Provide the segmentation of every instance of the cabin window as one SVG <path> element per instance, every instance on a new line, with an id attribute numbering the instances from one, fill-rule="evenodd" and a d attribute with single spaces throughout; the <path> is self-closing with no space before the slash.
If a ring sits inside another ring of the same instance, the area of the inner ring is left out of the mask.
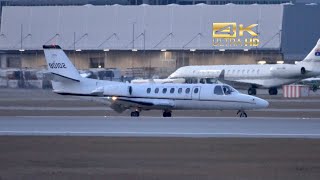
<path id="1" fill-rule="evenodd" d="M 235 74 L 235 70 L 234 71 L 233 69 L 232 74 Z"/>
<path id="2" fill-rule="evenodd" d="M 240 70 L 239 71 L 238 69 L 237 74 L 240 74 Z"/>
<path id="3" fill-rule="evenodd" d="M 197 88 L 195 88 L 194 91 L 195 94 L 199 92 L 199 89 Z"/>
<path id="4" fill-rule="evenodd" d="M 252 74 L 256 71 L 253 69 L 252 72 Z"/>
<path id="5" fill-rule="evenodd" d="M 162 91 L 163 95 L 164 94 L 167 92 L 167 88 L 164 88 Z"/>
<path id="6" fill-rule="evenodd" d="M 248 68 L 247 73 L 248 75 L 250 71 L 250 70 Z"/>
<path id="7" fill-rule="evenodd" d="M 158 93 L 159 92 L 159 88 L 156 88 L 155 91 L 155 93 Z"/>
<path id="8" fill-rule="evenodd" d="M 149 94 L 151 92 L 151 88 L 147 88 L 147 93 Z"/>
<path id="9" fill-rule="evenodd" d="M 245 70 L 242 70 L 242 74 L 246 73 L 245 72 Z"/>
<path id="10" fill-rule="evenodd" d="M 179 94 L 183 93 L 182 92 L 182 88 L 179 88 L 178 91 Z"/>
<path id="11" fill-rule="evenodd" d="M 190 90 L 190 88 L 187 88 L 185 91 L 186 94 L 189 94 Z"/>
<path id="12" fill-rule="evenodd" d="M 170 91 L 170 93 L 174 93 L 175 89 L 173 88 L 171 88 Z"/>
<path id="13" fill-rule="evenodd" d="M 260 70 L 258 68 L 257 73 L 258 75 L 260 71 Z"/>
<path id="14" fill-rule="evenodd" d="M 219 95 L 223 95 L 223 92 L 221 86 L 215 86 L 214 90 L 214 94 Z"/>

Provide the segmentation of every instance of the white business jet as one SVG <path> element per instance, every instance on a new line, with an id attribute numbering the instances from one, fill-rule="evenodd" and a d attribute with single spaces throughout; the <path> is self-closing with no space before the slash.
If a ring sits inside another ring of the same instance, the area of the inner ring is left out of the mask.
<path id="1" fill-rule="evenodd" d="M 218 78 L 224 70 L 223 79 L 219 79 L 220 81 L 231 85 L 235 87 L 242 88 L 248 88 L 248 95 L 256 95 L 256 88 L 264 88 L 269 89 L 269 95 L 277 95 L 277 88 L 283 86 L 281 85 L 290 84 L 299 81 L 303 79 L 320 75 L 320 38 L 316 45 L 303 61 L 296 64 L 271 64 L 259 65 L 255 64 L 249 65 L 215 65 L 193 66 L 188 66 L 182 67 L 178 69 L 167 78 L 170 79 L 174 79 L 181 78 L 190 79 L 195 78 L 199 79 L 212 78 Z"/>
<path id="2" fill-rule="evenodd" d="M 77 70 L 60 47 L 56 45 L 43 45 L 46 60 L 48 65 L 48 70 L 55 76 L 52 82 L 53 92 L 63 95 L 88 96 L 94 96 L 107 99 L 111 102 L 110 107 L 120 113 L 128 109 L 131 109 L 131 116 L 137 117 L 142 110 L 158 109 L 163 111 L 163 117 L 171 117 L 171 112 L 176 109 L 185 110 L 237 110 L 241 117 L 248 117 L 244 110 L 264 108 L 268 107 L 268 102 L 260 98 L 240 93 L 230 86 L 222 84 L 217 85 L 207 84 L 156 84 L 152 83 L 140 84 L 134 84 L 110 81 L 85 78 L 80 76 Z"/>

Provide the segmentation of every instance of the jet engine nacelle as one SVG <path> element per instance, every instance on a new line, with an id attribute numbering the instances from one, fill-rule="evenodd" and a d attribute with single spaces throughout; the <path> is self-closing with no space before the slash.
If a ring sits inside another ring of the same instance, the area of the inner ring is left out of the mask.
<path id="1" fill-rule="evenodd" d="M 306 73 L 306 69 L 303 67 L 295 65 L 291 65 L 286 64 L 282 65 L 277 65 L 270 68 L 270 71 L 273 76 L 281 78 L 287 78 L 300 76 L 305 74 Z"/>
<path id="2" fill-rule="evenodd" d="M 128 84 L 127 86 L 121 85 L 109 85 L 105 87 L 104 88 L 104 95 L 108 95 L 112 94 L 114 96 L 127 96 L 129 95 L 129 91 L 130 87 Z"/>

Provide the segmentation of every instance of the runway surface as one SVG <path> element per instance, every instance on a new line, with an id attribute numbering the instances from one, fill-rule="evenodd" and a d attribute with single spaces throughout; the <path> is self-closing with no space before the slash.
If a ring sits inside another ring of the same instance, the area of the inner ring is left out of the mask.
<path id="1" fill-rule="evenodd" d="M 320 118 L 305 119 L 295 118 L 231 118 L 217 117 L 213 118 L 179 117 L 173 118 L 141 117 L 137 118 L 125 117 L 79 117 L 73 116 L 69 117 L 34 116 L 36 117 L 0 117 L 0 135 L 10 135 L 59 136 L 98 136 L 121 137 L 242 137 L 287 138 L 320 138 Z"/>
<path id="2" fill-rule="evenodd" d="M 29 179 L 35 180 L 52 179 L 75 179 L 79 180 L 96 179 L 138 180 L 143 179 L 190 180 L 199 179 L 203 180 L 214 179 L 234 180 L 239 179 L 257 179 L 261 180 L 280 179 L 298 180 L 303 179 L 320 180 L 320 113 L 318 109 L 320 101 L 320 95 L 295 99 L 286 99 L 281 96 L 258 95 L 271 103 L 267 109 L 256 111 L 246 111 L 250 118 L 242 119 L 236 117 L 236 111 L 173 111 L 173 118 L 162 118 L 162 111 L 143 111 L 140 118 L 129 118 L 130 110 L 119 115 L 102 102 L 83 100 L 73 97 L 59 96 L 50 90 L 0 89 L 0 180 L 8 179 L 12 180 Z"/>

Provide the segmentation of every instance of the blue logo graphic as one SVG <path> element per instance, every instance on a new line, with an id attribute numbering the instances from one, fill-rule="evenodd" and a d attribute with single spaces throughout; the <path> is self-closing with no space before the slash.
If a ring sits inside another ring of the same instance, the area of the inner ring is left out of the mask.
<path id="1" fill-rule="evenodd" d="M 315 51 L 315 56 L 320 56 L 320 51 L 316 52 Z"/>

